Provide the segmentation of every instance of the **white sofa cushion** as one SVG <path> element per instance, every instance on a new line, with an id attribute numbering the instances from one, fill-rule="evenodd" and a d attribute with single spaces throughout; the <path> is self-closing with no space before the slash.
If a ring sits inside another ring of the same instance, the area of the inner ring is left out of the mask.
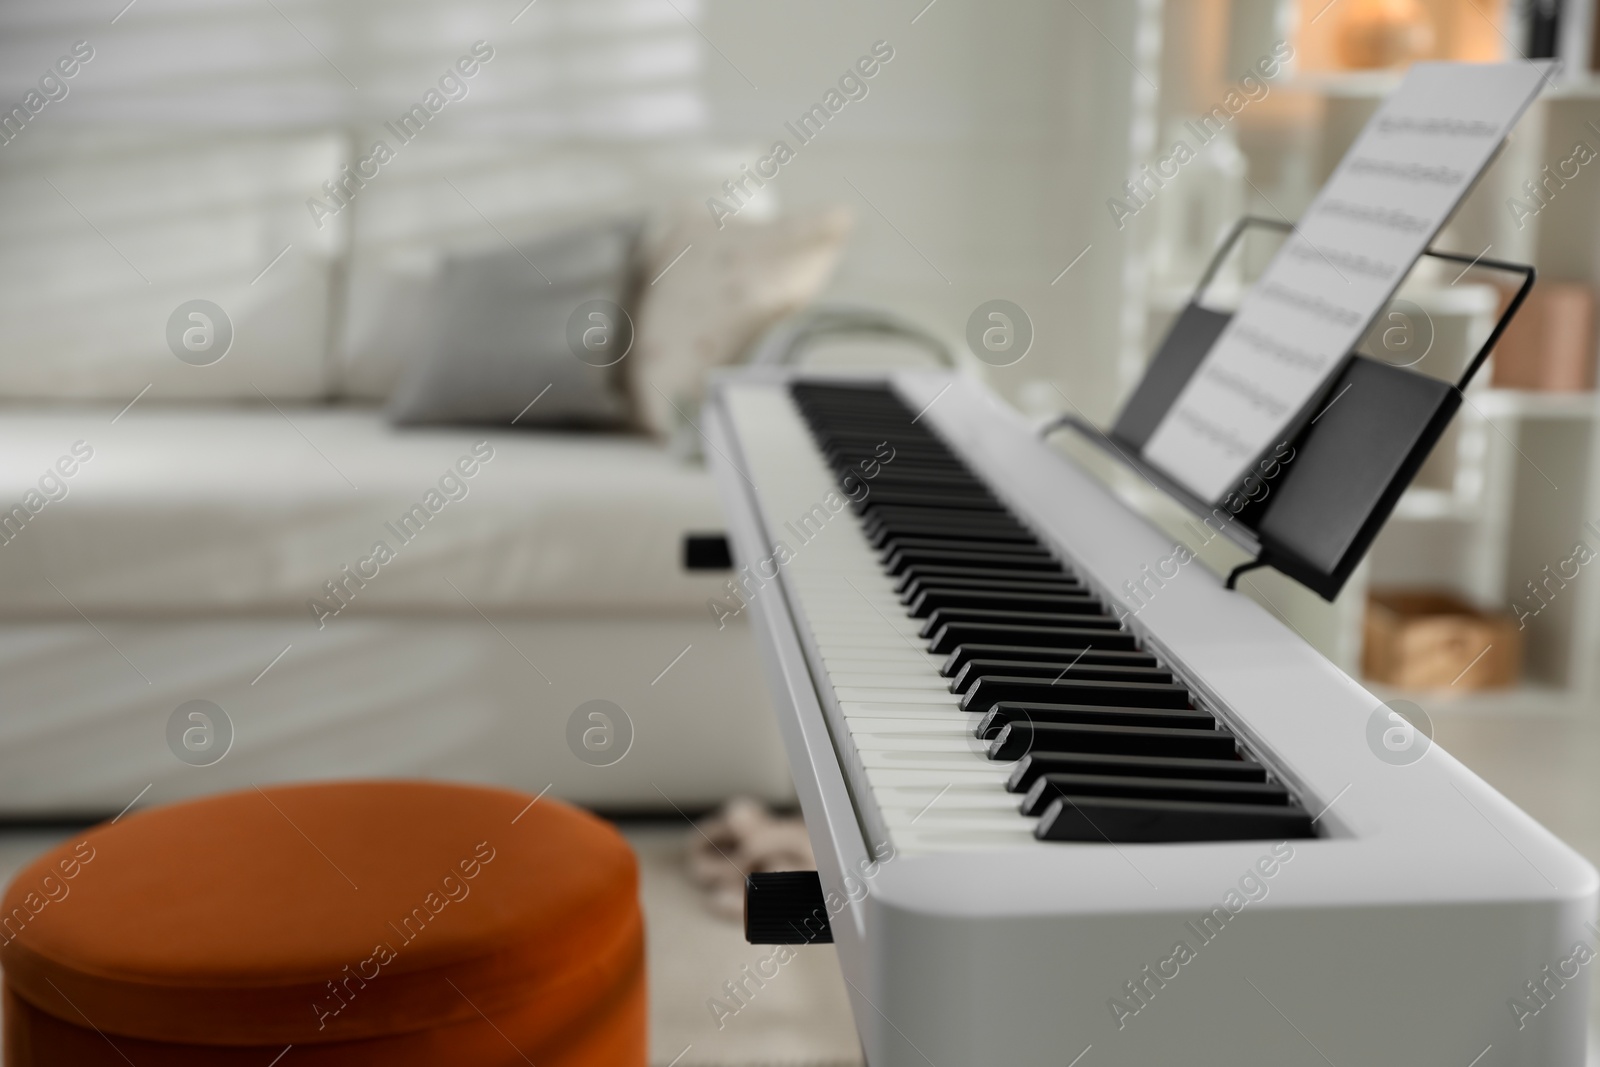
<path id="1" fill-rule="evenodd" d="M 312 629 L 371 612 L 703 612 L 728 575 L 682 570 L 683 535 L 722 529 L 719 507 L 709 477 L 641 438 L 537 433 L 510 429 L 395 430 L 368 408 L 162 407 L 140 403 L 112 423 L 116 408 L 0 409 L 0 616 L 91 618 L 132 614 L 282 611 L 301 615 Z M 342 583 L 348 608 L 327 593 L 329 582 Z"/>

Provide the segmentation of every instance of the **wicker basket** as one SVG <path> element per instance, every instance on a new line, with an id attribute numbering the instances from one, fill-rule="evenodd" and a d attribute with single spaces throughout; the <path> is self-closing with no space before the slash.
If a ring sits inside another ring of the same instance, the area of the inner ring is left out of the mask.
<path id="1" fill-rule="evenodd" d="M 1369 593 L 1364 629 L 1363 670 L 1368 680 L 1412 690 L 1448 689 L 1473 690 L 1505 688 L 1516 684 L 1520 674 L 1522 654 L 1521 634 L 1511 616 L 1482 612 L 1454 594 L 1430 590 L 1380 590 Z"/>

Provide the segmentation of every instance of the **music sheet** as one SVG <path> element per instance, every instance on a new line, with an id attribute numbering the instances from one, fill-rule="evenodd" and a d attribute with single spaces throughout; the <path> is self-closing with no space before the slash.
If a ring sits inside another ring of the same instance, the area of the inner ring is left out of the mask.
<path id="1" fill-rule="evenodd" d="M 1144 456 L 1204 500 L 1216 501 L 1240 483 L 1258 457 L 1283 441 L 1295 419 L 1367 330 L 1544 84 L 1550 63 L 1462 64 L 1417 63 L 1374 115 L 1270 263 L 1148 441 Z"/>

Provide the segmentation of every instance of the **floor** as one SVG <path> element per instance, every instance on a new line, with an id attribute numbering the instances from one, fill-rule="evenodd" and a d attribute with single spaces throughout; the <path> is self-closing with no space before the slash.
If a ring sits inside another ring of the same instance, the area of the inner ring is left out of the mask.
<path id="1" fill-rule="evenodd" d="M 629 826 L 624 831 L 640 856 L 651 974 L 652 1067 L 746 1067 L 750 1065 L 841 1067 L 862 1063 L 835 952 L 831 945 L 800 946 L 792 959 L 778 967 L 778 974 L 738 1002 L 723 992 L 724 982 L 744 980 L 740 970 L 772 956 L 773 948 L 745 944 L 741 923 L 712 914 L 683 873 L 682 855 L 689 828 L 682 820 Z"/>
<path id="2" fill-rule="evenodd" d="M 650 956 L 652 1067 L 844 1067 L 861 1063 L 836 959 L 831 946 L 807 946 L 741 1003 L 729 997 L 723 987 L 773 951 L 744 943 L 739 923 L 711 914 L 683 872 L 682 854 L 689 828 L 681 819 L 629 822 L 623 829 L 640 857 Z M 1582 718 L 1435 711 L 1436 741 L 1594 862 L 1600 863 L 1600 713 Z M 0 830 L 0 881 L 61 837 L 56 832 Z M 1600 1050 L 1591 1038 L 1590 1066 L 1600 1067 Z"/>

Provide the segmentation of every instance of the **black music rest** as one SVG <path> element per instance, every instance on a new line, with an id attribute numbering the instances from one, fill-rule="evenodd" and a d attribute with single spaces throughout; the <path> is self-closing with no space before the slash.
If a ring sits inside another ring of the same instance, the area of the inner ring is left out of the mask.
<path id="1" fill-rule="evenodd" d="M 1071 427 L 1141 475 L 1256 558 L 1228 575 L 1229 589 L 1244 571 L 1268 565 L 1332 601 L 1361 561 L 1407 487 L 1461 405 L 1462 393 L 1482 366 L 1535 283 L 1535 270 L 1529 266 L 1428 250 L 1426 257 L 1520 275 L 1524 281 L 1491 333 L 1455 383 L 1350 352 L 1325 387 L 1288 426 L 1284 442 L 1261 456 L 1287 455 L 1283 462 L 1251 465 L 1251 471 L 1273 469 L 1273 477 L 1249 476 L 1221 501 L 1202 501 L 1143 457 L 1145 445 L 1232 317 L 1228 312 L 1205 307 L 1200 301 L 1214 276 L 1247 227 L 1260 226 L 1286 232 L 1293 226 L 1276 220 L 1245 217 L 1226 238 L 1109 433 L 1068 415 L 1045 429 Z"/>

